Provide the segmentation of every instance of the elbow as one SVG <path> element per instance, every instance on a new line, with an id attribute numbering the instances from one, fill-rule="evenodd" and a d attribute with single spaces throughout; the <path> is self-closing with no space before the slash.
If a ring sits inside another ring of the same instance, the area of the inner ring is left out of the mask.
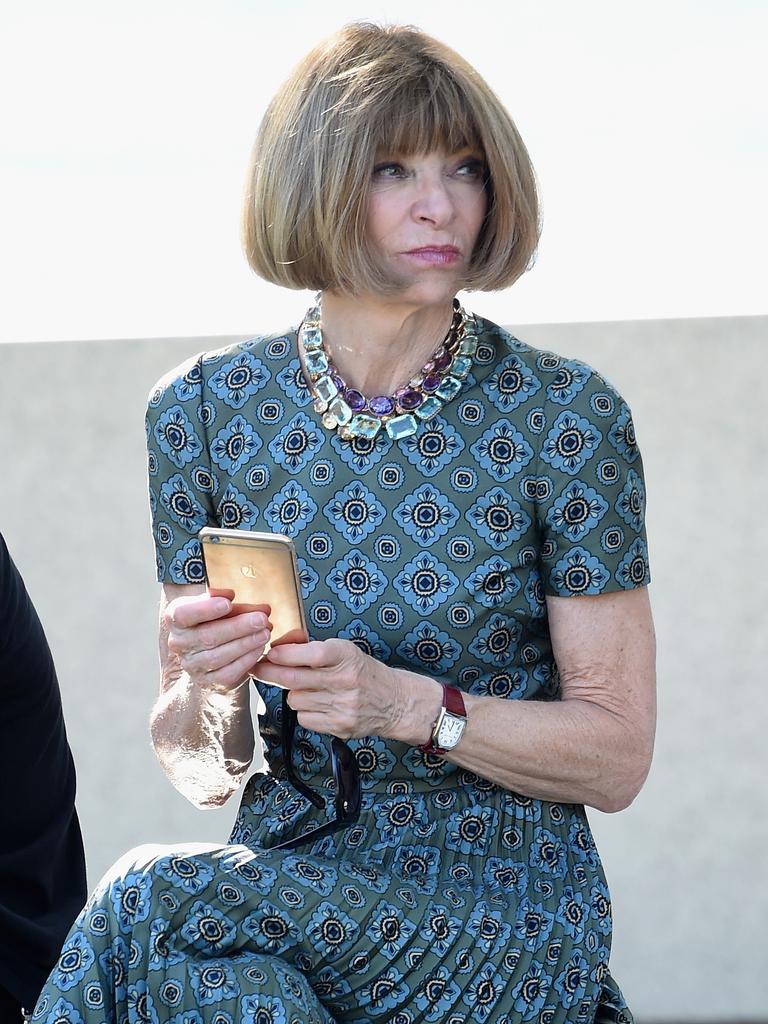
<path id="1" fill-rule="evenodd" d="M 176 790 L 198 810 L 209 810 L 222 807 L 238 790 L 251 762 L 249 756 L 240 761 L 226 761 L 217 757 L 206 747 L 196 747 L 181 737 L 170 735 L 160 715 L 153 715 L 150 724 L 150 736 L 156 757 L 166 777 Z"/>
<path id="2" fill-rule="evenodd" d="M 182 781 L 175 783 L 175 787 L 197 810 L 212 810 L 224 806 L 231 797 L 237 790 L 237 785 L 226 791 L 221 790 L 213 793 L 208 791 L 201 793 L 194 790 L 187 791 Z"/>
<path id="3" fill-rule="evenodd" d="M 242 776 L 234 778 L 222 771 L 200 771 L 197 765 L 182 762 L 162 765 L 166 776 L 177 791 L 198 810 L 210 810 L 223 807 L 238 790 Z"/>
<path id="4" fill-rule="evenodd" d="M 594 806 L 603 813 L 610 814 L 615 814 L 628 808 L 632 803 L 639 790 L 636 792 L 615 790 L 614 792 L 604 793 L 595 801 Z"/>
<path id="5" fill-rule="evenodd" d="M 605 779 L 598 796 L 593 805 L 603 813 L 612 814 L 625 810 L 630 807 L 642 789 L 650 769 L 652 750 L 642 750 L 622 759 L 610 773 L 610 778 Z"/>
<path id="6" fill-rule="evenodd" d="M 649 773 L 653 756 L 655 733 L 655 714 L 651 713 L 631 722 L 623 720 L 602 749 L 611 752 L 603 762 L 599 788 L 599 796 L 593 805 L 603 813 L 614 814 L 629 808 L 641 791 Z"/>

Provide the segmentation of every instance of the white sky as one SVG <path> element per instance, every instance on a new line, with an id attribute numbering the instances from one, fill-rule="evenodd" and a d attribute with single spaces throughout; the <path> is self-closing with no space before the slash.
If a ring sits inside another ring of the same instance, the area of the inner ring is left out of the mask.
<path id="1" fill-rule="evenodd" d="M 537 266 L 507 293 L 473 296 L 470 306 L 503 323 L 766 314 L 768 140 L 766 57 L 768 3 L 743 0 L 483 0 L 453 5 L 447 0 L 390 0 L 386 3 L 339 0 L 203 0 L 0 0 L 0 341 L 248 334 L 286 327 L 302 314 L 306 296 L 262 283 L 246 266 L 239 247 L 239 196 L 253 135 L 266 103 L 291 67 L 318 39 L 357 17 L 415 24 L 457 49 L 477 67 L 509 108 L 533 156 L 543 195 L 544 232 Z"/>

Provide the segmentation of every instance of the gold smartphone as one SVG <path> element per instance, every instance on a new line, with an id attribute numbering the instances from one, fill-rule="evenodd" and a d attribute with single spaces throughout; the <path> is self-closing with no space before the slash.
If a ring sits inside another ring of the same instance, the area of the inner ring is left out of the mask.
<path id="1" fill-rule="evenodd" d="M 214 596 L 224 596 L 233 601 L 231 614 L 260 610 L 268 612 L 273 628 L 268 648 L 279 644 L 307 642 L 308 637 L 294 544 L 290 538 L 281 534 L 205 527 L 199 533 L 209 593 Z"/>

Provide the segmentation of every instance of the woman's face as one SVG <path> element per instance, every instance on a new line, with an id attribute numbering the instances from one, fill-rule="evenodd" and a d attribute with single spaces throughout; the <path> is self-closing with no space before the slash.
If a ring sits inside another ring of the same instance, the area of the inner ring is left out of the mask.
<path id="1" fill-rule="evenodd" d="M 403 283 L 398 300 L 427 305 L 451 300 L 466 279 L 467 270 L 486 212 L 487 204 L 484 184 L 488 170 L 480 153 L 468 149 L 450 154 L 440 151 L 406 157 L 383 151 L 376 156 L 368 205 L 367 232 L 374 249 L 388 275 Z"/>

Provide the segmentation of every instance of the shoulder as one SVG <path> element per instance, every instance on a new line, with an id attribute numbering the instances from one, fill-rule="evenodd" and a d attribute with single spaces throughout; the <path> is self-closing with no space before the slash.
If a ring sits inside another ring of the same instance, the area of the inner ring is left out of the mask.
<path id="1" fill-rule="evenodd" d="M 504 328 L 482 317 L 477 316 L 479 342 L 476 363 L 481 375 L 487 377 L 506 372 L 512 377 L 517 373 L 528 378 L 529 391 L 543 392 L 539 397 L 540 401 L 551 400 L 556 404 L 565 405 L 577 394 L 586 389 L 590 392 L 606 391 L 616 399 L 621 400 L 619 392 L 601 372 L 584 361 L 563 356 L 553 351 L 537 348 L 520 339 Z"/>
<path id="2" fill-rule="evenodd" d="M 177 406 L 183 410 L 185 406 L 201 407 L 205 401 L 218 402 L 237 408 L 268 383 L 274 373 L 279 371 L 290 354 L 295 351 L 295 329 L 253 337 L 218 348 L 197 353 L 165 373 L 151 388 L 148 397 L 148 417 L 155 420 L 159 412 Z"/>
<path id="3" fill-rule="evenodd" d="M 631 412 L 627 403 L 613 384 L 598 370 L 584 361 L 563 356 L 551 351 L 536 348 L 519 339 L 502 327 L 477 316 L 479 342 L 473 370 L 474 377 L 485 397 L 497 411 L 506 415 L 514 413 L 516 421 L 522 418 L 534 435 L 551 428 L 563 418 L 577 417 L 591 423 L 597 433 L 600 425 L 625 429 L 632 435 Z"/>

